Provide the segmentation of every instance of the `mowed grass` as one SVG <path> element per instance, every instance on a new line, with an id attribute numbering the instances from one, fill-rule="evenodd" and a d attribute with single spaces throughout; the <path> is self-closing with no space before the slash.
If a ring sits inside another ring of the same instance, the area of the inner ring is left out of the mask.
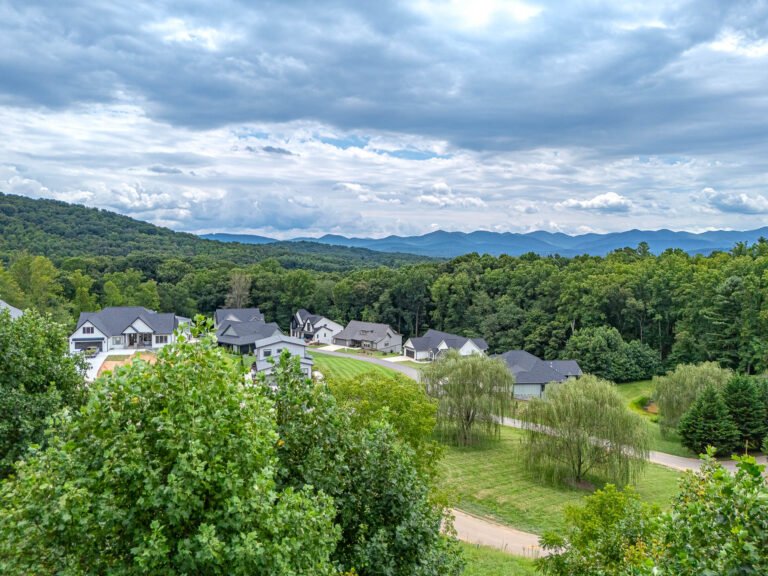
<path id="1" fill-rule="evenodd" d="M 645 380 L 617 385 L 617 390 L 625 400 L 628 407 L 635 412 L 645 417 L 649 428 L 651 444 L 651 450 L 686 457 L 696 457 L 689 450 L 682 446 L 679 436 L 674 432 L 663 436 L 658 422 L 654 421 L 654 415 L 642 409 L 639 401 L 644 398 L 649 398 L 653 395 L 654 387 L 651 380 Z"/>
<path id="2" fill-rule="evenodd" d="M 441 466 L 443 474 L 443 485 L 454 498 L 457 507 L 482 516 L 491 517 L 516 528 L 539 534 L 547 530 L 560 530 L 564 527 L 563 510 L 569 504 L 578 504 L 590 492 L 566 485 L 552 485 L 538 480 L 527 467 L 523 451 L 524 431 L 504 427 L 500 442 L 483 447 L 461 448 L 447 446 Z M 643 500 L 667 507 L 676 493 L 678 473 L 669 469 L 649 464 L 636 487 L 637 491 Z"/>
<path id="3" fill-rule="evenodd" d="M 525 558 L 517 557 L 495 549 L 461 542 L 461 547 L 466 563 L 465 576 L 532 576 L 536 574 L 533 561 Z"/>
<path id="4" fill-rule="evenodd" d="M 394 370 L 374 364 L 355 359 L 332 356 L 315 351 L 310 352 L 314 362 L 313 371 L 319 371 L 327 379 L 352 377 L 369 372 L 377 372 L 389 375 L 396 373 Z"/>

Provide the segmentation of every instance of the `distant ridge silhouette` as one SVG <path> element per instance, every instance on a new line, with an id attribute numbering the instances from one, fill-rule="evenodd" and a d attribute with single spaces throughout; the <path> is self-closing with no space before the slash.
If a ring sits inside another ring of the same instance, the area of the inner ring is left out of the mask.
<path id="1" fill-rule="evenodd" d="M 768 237 L 768 226 L 759 229 L 747 231 L 731 231 L 719 230 L 700 233 L 678 232 L 665 229 L 653 231 L 633 230 L 613 233 L 599 234 L 592 233 L 572 236 L 562 233 L 538 231 L 523 234 L 506 232 L 477 231 L 468 233 L 458 232 L 435 231 L 421 236 L 390 236 L 379 239 L 351 237 L 330 234 L 317 238 L 300 237 L 291 240 L 317 242 L 331 245 L 357 247 L 386 252 L 397 252 L 436 257 L 453 257 L 474 252 L 490 254 L 496 256 L 503 254 L 516 256 L 530 252 L 545 255 L 575 256 L 584 254 L 601 256 L 618 249 L 628 247 L 635 248 L 642 242 L 646 242 L 651 252 L 658 254 L 668 249 L 680 249 L 690 254 L 708 254 L 715 251 L 729 251 L 739 242 L 754 243 L 761 237 Z M 202 235 L 203 238 L 225 242 L 260 244 L 278 241 L 263 236 L 218 233 Z"/>

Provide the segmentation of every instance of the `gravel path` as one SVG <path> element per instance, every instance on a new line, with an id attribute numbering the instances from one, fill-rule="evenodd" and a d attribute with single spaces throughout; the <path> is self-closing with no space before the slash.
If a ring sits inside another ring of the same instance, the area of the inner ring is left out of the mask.
<path id="1" fill-rule="evenodd" d="M 511 554 L 532 558 L 536 558 L 547 554 L 539 545 L 539 536 L 496 523 L 480 517 L 472 515 L 460 510 L 453 509 L 454 525 L 459 539 L 469 543 L 492 547 Z"/>

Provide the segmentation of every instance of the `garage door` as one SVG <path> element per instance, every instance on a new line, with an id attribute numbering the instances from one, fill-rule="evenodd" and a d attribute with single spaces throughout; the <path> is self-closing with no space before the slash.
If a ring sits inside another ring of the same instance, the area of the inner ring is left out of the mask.
<path id="1" fill-rule="evenodd" d="M 414 358 L 415 360 L 415 350 L 405 348 L 405 355 L 410 358 Z"/>
<path id="2" fill-rule="evenodd" d="M 81 351 L 90 348 L 97 348 L 100 352 L 103 351 L 103 340 L 98 340 L 96 341 L 75 341 L 75 350 Z"/>

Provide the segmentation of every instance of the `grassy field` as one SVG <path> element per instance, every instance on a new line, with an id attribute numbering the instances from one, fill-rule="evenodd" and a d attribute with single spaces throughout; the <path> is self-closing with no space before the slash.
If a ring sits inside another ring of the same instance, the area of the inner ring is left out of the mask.
<path id="1" fill-rule="evenodd" d="M 495 549 L 466 543 L 462 543 L 461 547 L 466 561 L 466 569 L 463 576 L 532 576 L 536 574 L 533 561 L 504 553 Z"/>
<path id="2" fill-rule="evenodd" d="M 327 378 L 344 378 L 353 377 L 360 374 L 373 371 L 388 374 L 396 372 L 388 368 L 354 359 L 332 356 L 316 351 L 312 351 L 314 365 L 313 370 L 319 371 Z"/>
<path id="3" fill-rule="evenodd" d="M 519 430 L 504 428 L 499 442 L 486 447 L 464 448 L 448 447 L 441 465 L 444 486 L 455 499 L 458 507 L 479 515 L 491 517 L 516 528 L 536 533 L 563 527 L 563 511 L 566 504 L 577 503 L 589 492 L 569 486 L 553 486 L 540 482 L 531 475 L 524 460 L 522 441 L 524 433 Z M 677 490 L 677 473 L 669 469 L 649 464 L 636 489 L 643 499 L 666 507 Z"/>
<path id="4" fill-rule="evenodd" d="M 646 380 L 617 385 L 618 391 L 626 401 L 629 408 L 646 418 L 649 428 L 651 436 L 651 450 L 687 457 L 694 457 L 695 455 L 681 445 L 680 440 L 676 433 L 669 434 L 666 437 L 662 436 L 660 427 L 658 423 L 654 421 L 654 416 L 642 408 L 642 399 L 651 397 L 653 392 L 653 386 L 652 381 Z"/>

